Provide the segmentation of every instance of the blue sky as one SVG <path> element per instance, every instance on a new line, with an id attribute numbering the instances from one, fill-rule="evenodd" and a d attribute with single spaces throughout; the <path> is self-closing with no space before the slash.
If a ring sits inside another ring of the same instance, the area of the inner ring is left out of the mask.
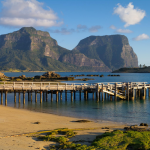
<path id="1" fill-rule="evenodd" d="M 32 26 L 39 30 L 48 31 L 52 38 L 56 39 L 59 45 L 70 50 L 71 50 L 78 44 L 80 40 L 92 35 L 101 36 L 105 35 L 120 34 L 127 36 L 129 40 L 130 45 L 132 46 L 134 51 L 138 56 L 139 64 L 144 64 L 150 67 L 150 61 L 149 57 L 150 51 L 149 52 L 150 44 L 150 32 L 149 28 L 150 20 L 150 10 L 149 8 L 150 4 L 150 0 L 134 0 L 130 1 L 126 0 L 125 1 L 121 0 L 54 0 L 2 0 L 0 4 L 0 34 L 4 34 L 12 32 L 17 30 L 25 26 Z"/>

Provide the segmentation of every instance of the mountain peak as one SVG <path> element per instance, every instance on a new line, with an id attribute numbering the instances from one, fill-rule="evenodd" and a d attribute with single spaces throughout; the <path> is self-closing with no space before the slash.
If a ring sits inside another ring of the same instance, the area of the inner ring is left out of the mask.
<path id="1" fill-rule="evenodd" d="M 36 32 L 36 29 L 32 27 L 23 27 L 18 31 L 25 32 Z"/>
<path id="2" fill-rule="evenodd" d="M 48 32 L 37 30 L 33 27 L 23 27 L 18 31 L 21 33 L 27 33 L 31 35 L 32 34 L 40 35 L 41 36 L 50 37 L 50 34 Z"/>

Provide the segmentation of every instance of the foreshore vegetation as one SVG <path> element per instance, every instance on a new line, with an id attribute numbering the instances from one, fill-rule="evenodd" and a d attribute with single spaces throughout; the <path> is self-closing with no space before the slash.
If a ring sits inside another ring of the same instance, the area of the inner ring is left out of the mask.
<path id="1" fill-rule="evenodd" d="M 115 130 L 111 132 L 105 132 L 104 134 L 97 136 L 95 140 L 91 142 L 91 145 L 89 146 L 85 144 L 81 144 L 83 141 L 83 143 L 87 141 L 85 141 L 79 140 L 81 141 L 72 141 L 71 138 L 75 136 L 76 136 L 77 132 L 78 129 L 71 129 L 64 128 L 60 129 L 57 129 L 49 131 L 46 135 L 37 135 L 36 136 L 39 140 L 50 141 L 56 142 L 56 144 L 50 145 L 49 148 L 51 150 L 65 149 L 84 150 L 128 150 L 146 150 L 150 149 L 150 131 L 135 131 L 131 130 L 129 131 Z"/>

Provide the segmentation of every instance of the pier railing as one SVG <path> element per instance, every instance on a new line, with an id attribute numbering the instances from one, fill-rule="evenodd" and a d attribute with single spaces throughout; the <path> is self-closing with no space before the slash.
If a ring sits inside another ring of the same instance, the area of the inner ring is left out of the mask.
<path id="1" fill-rule="evenodd" d="M 112 90 L 115 86 L 116 84 L 117 88 L 121 87 L 123 88 L 129 86 L 129 89 L 133 88 L 135 89 L 139 89 L 144 88 L 142 87 L 149 88 L 150 86 L 150 84 L 147 84 L 147 82 L 127 82 L 129 83 L 123 82 L 111 82 L 93 83 L 69 83 L 51 82 L 1 82 L 0 86 L 0 90 L 78 90 L 93 89 L 97 89 L 99 90 L 103 88 L 103 89 L 107 89 Z"/>

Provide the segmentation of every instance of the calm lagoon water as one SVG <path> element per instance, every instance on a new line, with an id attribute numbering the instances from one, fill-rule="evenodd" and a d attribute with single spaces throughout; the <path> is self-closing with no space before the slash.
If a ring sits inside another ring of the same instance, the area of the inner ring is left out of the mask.
<path id="1" fill-rule="evenodd" d="M 26 103 L 24 107 L 22 103 L 22 100 L 20 104 L 17 104 L 19 103 L 14 104 L 13 99 L 13 93 L 9 93 L 8 96 L 8 106 L 19 108 L 29 109 L 29 110 L 42 112 L 55 114 L 60 115 L 76 117 L 90 119 L 100 121 L 102 120 L 119 122 L 131 124 L 138 124 L 142 122 L 149 123 L 150 125 L 150 99 L 147 94 L 146 100 L 143 100 L 137 99 L 133 101 L 121 101 L 123 100 L 113 101 L 105 100 L 103 103 L 102 101 L 96 102 L 97 101 L 92 99 L 92 94 L 89 94 L 89 100 L 85 101 L 82 94 L 82 99 L 80 102 L 79 97 L 79 93 L 76 93 L 76 98 L 77 99 L 72 102 L 71 101 L 71 95 L 69 92 L 67 97 L 68 97 L 67 101 L 65 101 L 65 94 L 63 93 L 62 97 L 62 101 L 59 101 L 57 104 L 55 100 L 56 100 L 55 93 L 54 95 L 53 102 L 51 102 L 50 97 L 50 95 L 48 95 L 48 102 L 44 101 L 41 105 L 39 99 L 39 93 L 38 96 L 38 102 L 34 104 L 34 93 L 33 96 L 33 101 L 32 103 L 27 101 L 27 97 L 28 95 L 26 93 Z M 67 81 L 70 83 L 85 83 L 118 82 L 146 82 L 150 83 L 150 73 L 115 73 L 121 75 L 118 77 L 108 77 L 107 75 L 113 73 L 91 72 L 57 72 L 62 76 L 76 75 L 83 74 L 99 74 L 99 75 L 103 74 L 105 76 L 101 78 L 99 77 L 87 77 L 90 78 L 94 78 L 94 80 L 90 80 L 85 82 L 83 81 Z M 27 77 L 31 77 L 37 75 L 41 75 L 44 73 L 42 72 L 38 72 L 30 73 L 32 72 L 22 73 L 10 73 L 6 72 L 8 73 L 3 73 L 7 76 L 15 76 L 26 75 Z M 22 98 L 23 97 L 21 94 L 21 100 Z M 76 79 L 80 78 L 82 77 L 76 77 L 78 78 Z"/>

